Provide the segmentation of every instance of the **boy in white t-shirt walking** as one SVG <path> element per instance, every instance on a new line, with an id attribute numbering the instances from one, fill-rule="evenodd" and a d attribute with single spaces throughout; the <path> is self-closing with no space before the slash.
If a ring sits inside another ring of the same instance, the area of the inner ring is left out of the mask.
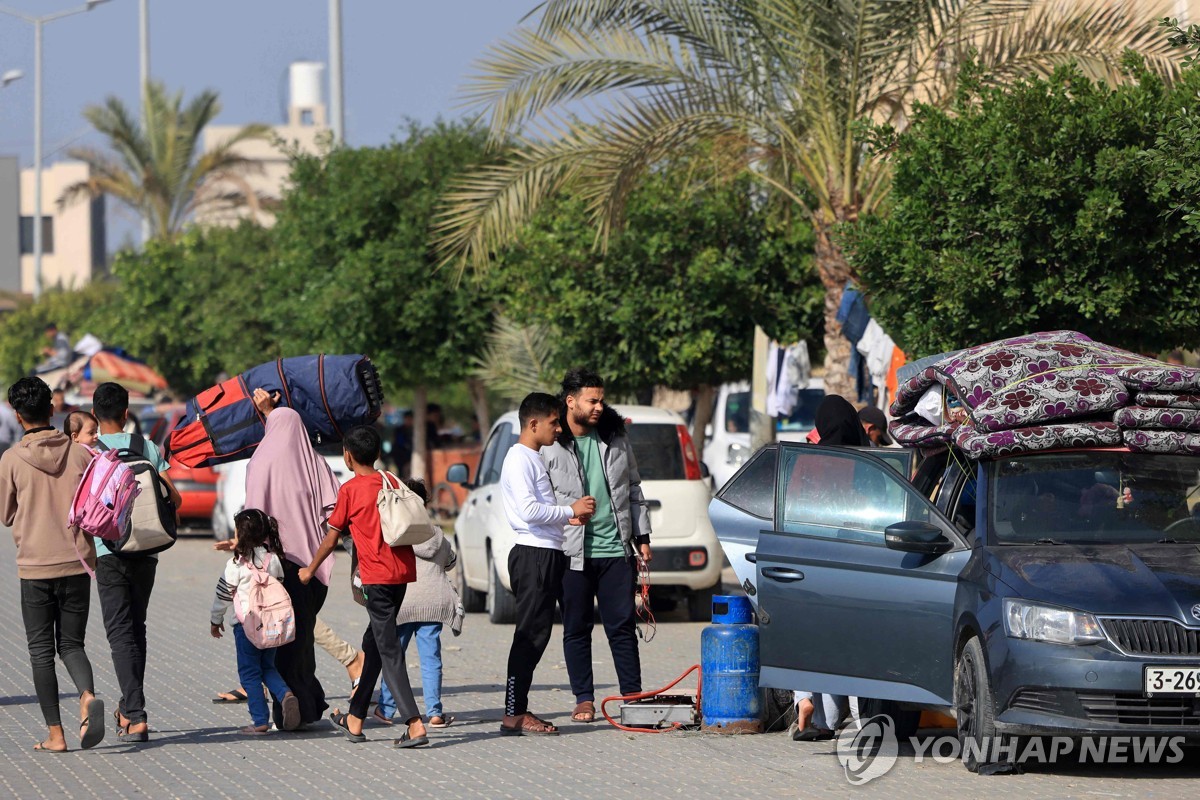
<path id="1" fill-rule="evenodd" d="M 506 518 L 516 535 L 515 545 L 510 552 L 508 562 L 510 581 L 516 604 L 516 624 L 508 661 L 504 717 L 500 730 L 503 735 L 558 734 L 558 728 L 528 712 L 528 695 L 534 671 L 548 644 L 552 631 L 555 603 L 560 599 L 566 560 L 563 550 L 564 527 L 568 524 L 581 524 L 595 512 L 594 497 L 584 497 L 569 506 L 558 504 L 540 453 L 541 448 L 553 443 L 560 432 L 560 403 L 554 396 L 543 393 L 532 393 L 523 400 L 518 411 L 521 428 L 519 440 L 506 455 L 501 473 L 500 486 Z"/>

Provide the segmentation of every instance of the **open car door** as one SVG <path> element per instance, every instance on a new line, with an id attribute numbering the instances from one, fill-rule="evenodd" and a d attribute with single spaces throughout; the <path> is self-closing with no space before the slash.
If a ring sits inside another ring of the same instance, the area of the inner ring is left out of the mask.
<path id="1" fill-rule="evenodd" d="M 858 451 L 852 448 L 781 444 L 777 458 L 774 526 L 760 533 L 755 553 L 762 667 L 761 681 L 764 686 L 941 705 L 952 703 L 954 612 L 958 581 L 971 552 L 961 534 L 899 472 L 879 457 L 887 450 Z M 885 544 L 885 530 L 899 522 L 922 526 L 936 536 L 945 552 L 925 553 L 895 549 Z"/>
<path id="2" fill-rule="evenodd" d="M 778 480 L 780 445 L 771 444 L 756 452 L 716 495 L 709 508 L 710 518 L 719 541 L 737 577 L 738 583 L 757 606 L 757 573 L 752 560 L 761 532 L 775 527 L 776 495 Z M 884 461 L 906 479 L 912 475 L 916 452 L 906 448 L 849 448 L 866 452 Z"/>

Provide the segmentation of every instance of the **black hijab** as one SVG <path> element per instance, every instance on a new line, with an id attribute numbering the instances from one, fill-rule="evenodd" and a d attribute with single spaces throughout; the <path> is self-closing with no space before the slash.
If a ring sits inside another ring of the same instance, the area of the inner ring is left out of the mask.
<path id="1" fill-rule="evenodd" d="M 869 441 L 854 407 L 843 397 L 836 395 L 827 395 L 818 406 L 815 417 L 815 426 L 820 437 L 820 445 L 869 446 Z"/>

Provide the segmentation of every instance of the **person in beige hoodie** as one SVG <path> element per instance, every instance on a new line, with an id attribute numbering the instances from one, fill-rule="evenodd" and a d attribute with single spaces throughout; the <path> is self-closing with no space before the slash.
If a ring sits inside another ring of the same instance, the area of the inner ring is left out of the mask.
<path id="1" fill-rule="evenodd" d="M 95 550 L 90 538 L 67 526 L 67 518 L 76 489 L 91 458 L 89 451 L 50 426 L 51 390 L 39 377 L 20 378 L 9 390 L 8 399 L 24 432 L 22 438 L 0 456 L 0 521 L 11 528 L 16 548 L 22 612 L 36 693 L 50 736 L 33 747 L 38 752 L 66 752 L 67 748 L 59 708 L 55 655 L 60 656 L 79 694 L 82 722 L 80 728 L 81 747 L 85 750 L 98 744 L 104 737 L 104 702 L 95 696 L 93 672 L 83 644 L 91 599 L 90 572 L 95 566 Z"/>

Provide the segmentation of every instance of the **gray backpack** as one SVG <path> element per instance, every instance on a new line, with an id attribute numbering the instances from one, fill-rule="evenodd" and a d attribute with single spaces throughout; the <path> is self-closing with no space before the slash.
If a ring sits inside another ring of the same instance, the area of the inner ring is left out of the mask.
<path id="1" fill-rule="evenodd" d="M 176 510 L 165 482 L 147 456 L 144 438 L 133 434 L 128 448 L 115 449 L 118 459 L 129 466 L 136 477 L 139 490 L 131 511 L 128 532 L 118 539 L 106 542 L 107 546 L 115 555 L 128 557 L 149 555 L 168 549 L 175 543 L 177 535 Z M 98 440 L 96 448 L 102 451 L 114 450 Z"/>

